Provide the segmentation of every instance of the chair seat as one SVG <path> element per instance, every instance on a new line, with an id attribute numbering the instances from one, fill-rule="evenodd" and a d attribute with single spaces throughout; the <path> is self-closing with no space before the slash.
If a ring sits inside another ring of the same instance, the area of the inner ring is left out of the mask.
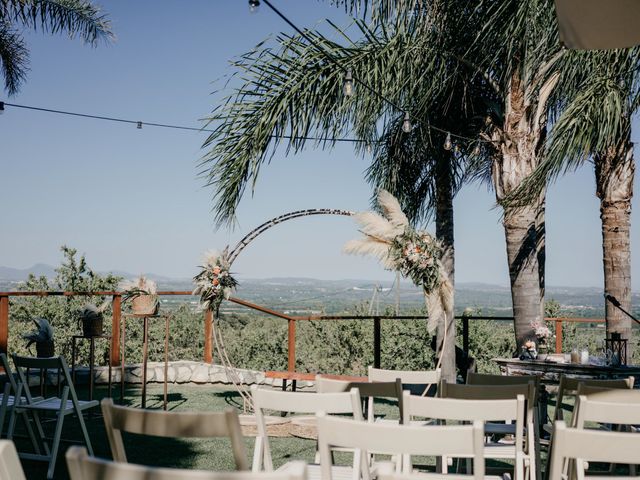
<path id="1" fill-rule="evenodd" d="M 57 397 L 51 397 L 46 399 L 34 400 L 30 405 L 21 404 L 19 408 L 34 410 L 40 410 L 61 411 L 61 399 Z M 98 406 L 99 404 L 97 400 L 87 401 L 78 400 L 78 406 L 81 411 Z M 67 400 L 64 406 L 64 411 L 65 413 L 74 411 L 74 406 L 72 400 Z"/>
<path id="2" fill-rule="evenodd" d="M 8 407 L 12 407 L 15 403 L 15 396 L 11 395 L 7 396 L 7 405 Z M 0 403 L 2 403 L 4 399 L 4 395 L 0 394 Z M 21 403 L 26 403 L 27 399 L 24 397 L 21 398 Z"/>

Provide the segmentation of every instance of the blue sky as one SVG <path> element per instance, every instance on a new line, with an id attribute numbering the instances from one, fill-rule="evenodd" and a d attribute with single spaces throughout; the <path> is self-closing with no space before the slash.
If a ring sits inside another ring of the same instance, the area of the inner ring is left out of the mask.
<path id="1" fill-rule="evenodd" d="M 259 223 L 288 211 L 314 207 L 360 210 L 367 209 L 371 190 L 362 177 L 370 159 L 357 157 L 349 145 L 341 145 L 331 151 L 311 150 L 289 158 L 280 153 L 264 168 L 254 196 L 242 200 L 237 229 L 215 231 L 210 191 L 196 175 L 205 134 L 112 123 L 34 112 L 8 107 L 0 119 L 1 164 L 0 177 L 0 203 L 3 207 L 0 265 L 24 269 L 38 262 L 59 264 L 59 245 L 67 244 L 86 254 L 90 265 L 98 270 L 122 270 L 138 273 L 150 272 L 175 277 L 193 276 L 204 251 L 232 244 Z M 135 2 L 103 1 L 118 39 L 114 44 L 91 49 L 67 38 L 25 33 L 31 49 L 31 73 L 20 92 L 6 102 L 156 122 L 195 126 L 215 107 L 217 97 L 211 93 L 225 84 L 215 80 L 232 73 L 229 60 L 253 47 L 257 42 L 290 28 L 264 6 L 257 14 L 249 14 L 245 0 L 218 0 L 162 1 L 140 0 Z M 340 217 L 316 217 L 294 221 L 272 229 L 248 247 L 233 267 L 239 277 L 301 276 L 330 279 L 349 278 L 384 280 L 393 278 L 373 260 L 342 255 L 341 246 L 358 233 L 351 219 Z M 602 284 L 601 243 L 598 204 L 590 165 L 551 186 L 547 206 L 547 281 L 549 285 L 598 286 Z M 508 284 L 505 249 L 499 209 L 494 208 L 494 195 L 483 185 L 466 186 L 455 201 L 456 215 L 457 281 Z M 346 27 L 350 20 L 326 2 L 310 0 L 273 0 L 299 26 L 314 26 L 327 17 Z M 632 247 L 638 244 L 638 228 L 632 226 Z M 637 277 L 639 262 L 633 254 L 633 277 Z"/>

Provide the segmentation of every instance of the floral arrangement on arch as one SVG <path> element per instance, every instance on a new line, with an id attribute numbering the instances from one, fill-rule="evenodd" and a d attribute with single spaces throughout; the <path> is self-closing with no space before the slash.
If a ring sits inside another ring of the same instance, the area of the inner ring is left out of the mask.
<path id="1" fill-rule="evenodd" d="M 203 270 L 194 277 L 194 282 L 196 286 L 193 291 L 193 295 L 200 295 L 200 304 L 204 310 L 216 310 L 219 306 L 223 299 L 229 298 L 236 287 L 238 283 L 229 272 L 230 264 L 228 258 L 228 248 L 221 253 L 212 251 L 205 253 L 204 263 L 200 268 Z"/>
<path id="2" fill-rule="evenodd" d="M 438 317 L 453 307 L 453 287 L 442 265 L 441 260 L 444 251 L 442 246 L 429 232 L 416 230 L 411 226 L 398 201 L 393 195 L 384 190 L 379 190 L 377 199 L 382 215 L 370 211 L 358 213 L 354 216 L 364 237 L 349 241 L 343 249 L 346 253 L 376 256 L 386 269 L 400 272 L 404 276 L 410 278 L 416 286 L 422 286 L 429 316 L 428 329 L 431 333 L 435 329 Z"/>

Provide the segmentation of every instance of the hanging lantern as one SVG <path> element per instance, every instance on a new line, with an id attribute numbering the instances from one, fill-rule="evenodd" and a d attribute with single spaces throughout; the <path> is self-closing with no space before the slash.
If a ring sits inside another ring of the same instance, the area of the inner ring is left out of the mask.
<path id="1" fill-rule="evenodd" d="M 609 338 L 605 339 L 605 355 L 609 364 L 612 366 L 627 366 L 627 339 L 622 339 L 620 333 L 616 332 L 612 332 Z"/>

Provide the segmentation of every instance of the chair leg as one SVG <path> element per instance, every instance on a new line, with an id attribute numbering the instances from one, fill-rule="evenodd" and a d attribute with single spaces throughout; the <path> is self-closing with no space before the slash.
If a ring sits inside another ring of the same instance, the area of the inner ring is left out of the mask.
<path id="1" fill-rule="evenodd" d="M 53 479 L 57 457 L 65 415 L 64 414 L 68 397 L 69 389 L 65 385 L 61 399 L 60 408 L 56 424 L 48 469 L 47 474 L 47 480 Z"/>
<path id="2" fill-rule="evenodd" d="M 39 436 L 42 442 L 45 454 L 50 455 L 50 448 L 40 420 L 38 412 L 34 411 L 32 413 L 34 423 Z M 25 410 L 25 422 L 29 422 L 28 416 Z"/>
<path id="3" fill-rule="evenodd" d="M 82 411 L 77 411 L 78 418 L 87 449 L 89 456 L 94 456 L 91 443 L 89 435 L 87 430 L 86 427 Z"/>

